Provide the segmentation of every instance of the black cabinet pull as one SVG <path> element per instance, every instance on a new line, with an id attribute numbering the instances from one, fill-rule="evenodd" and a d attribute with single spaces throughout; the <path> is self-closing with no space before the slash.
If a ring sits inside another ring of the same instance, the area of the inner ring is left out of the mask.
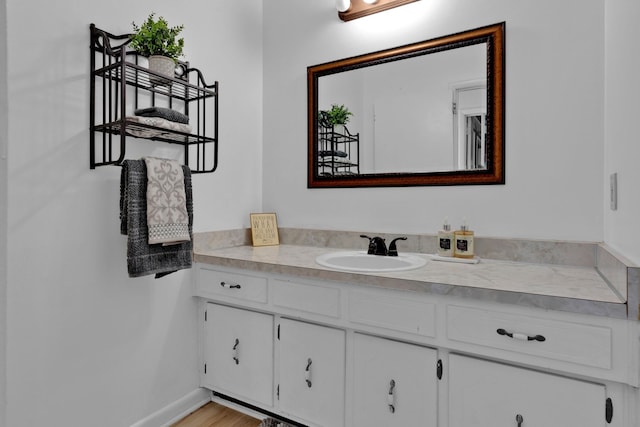
<path id="1" fill-rule="evenodd" d="M 241 289 L 241 287 L 239 284 L 232 282 L 227 282 L 222 281 L 220 284 L 223 288 L 236 289 Z"/>
<path id="2" fill-rule="evenodd" d="M 308 362 L 305 371 L 305 380 L 307 384 L 307 385 L 310 389 L 312 387 L 311 376 L 311 368 L 312 362 L 311 358 L 308 358 Z"/>
<path id="3" fill-rule="evenodd" d="M 533 335 L 533 336 L 520 333 L 509 332 L 501 328 L 496 331 L 499 335 L 502 335 L 511 338 L 528 341 L 536 341 L 543 342 L 547 339 L 542 335 Z"/>
<path id="4" fill-rule="evenodd" d="M 523 421 L 523 416 L 521 414 L 517 414 L 516 417 L 517 427 L 522 427 Z"/>
<path id="5" fill-rule="evenodd" d="M 235 338 L 235 343 L 232 349 L 233 355 L 233 359 L 235 362 L 237 366 L 239 363 L 238 353 L 239 339 Z"/>
<path id="6" fill-rule="evenodd" d="M 391 413 L 395 413 L 395 397 L 394 393 L 396 384 L 393 378 L 390 382 L 390 386 L 387 398 L 388 408 Z"/>
<path id="7" fill-rule="evenodd" d="M 611 398 L 607 398 L 605 402 L 605 418 L 607 423 L 609 424 L 612 422 L 613 414 L 613 403 Z"/>

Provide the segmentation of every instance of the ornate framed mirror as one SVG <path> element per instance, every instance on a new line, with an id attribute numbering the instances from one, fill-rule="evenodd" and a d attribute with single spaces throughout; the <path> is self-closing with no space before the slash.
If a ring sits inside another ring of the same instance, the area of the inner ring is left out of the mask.
<path id="1" fill-rule="evenodd" d="M 308 188 L 401 186 L 505 184 L 504 132 L 505 22 L 407 45 L 308 67 L 307 72 L 308 94 Z M 347 123 L 342 127 L 334 114 L 336 109 L 348 109 Z"/>

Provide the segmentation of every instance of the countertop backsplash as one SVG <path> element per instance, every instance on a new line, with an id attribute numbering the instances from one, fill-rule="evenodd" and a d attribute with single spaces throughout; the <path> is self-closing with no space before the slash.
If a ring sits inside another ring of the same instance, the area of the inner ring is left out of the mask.
<path id="1" fill-rule="evenodd" d="M 635 265 L 603 243 L 591 242 L 574 242 L 481 237 L 475 236 L 475 252 L 479 258 L 526 263 L 595 268 L 602 277 L 620 296 L 628 301 L 640 301 L 640 267 Z M 280 227 L 279 232 L 280 244 L 287 245 L 344 249 L 359 249 L 366 250 L 368 242 L 359 235 L 379 236 L 389 241 L 400 236 L 407 236 L 408 240 L 399 242 L 398 247 L 399 252 L 435 254 L 437 236 L 425 234 L 415 235 L 396 233 L 379 233 L 367 231 L 338 231 Z M 194 254 L 216 249 L 251 245 L 251 229 L 236 229 L 219 231 L 194 233 Z M 628 304 L 628 318 L 640 319 L 640 307 L 636 304 Z"/>
<path id="2" fill-rule="evenodd" d="M 596 266 L 598 243 L 590 242 L 573 242 L 482 237 L 475 236 L 475 254 L 481 258 L 509 261 L 592 267 Z M 367 249 L 367 241 L 359 236 L 362 234 L 383 237 L 389 242 L 396 237 L 403 236 L 409 237 L 406 241 L 398 242 L 398 252 L 411 252 L 435 254 L 436 250 L 437 236 L 426 234 L 415 235 L 398 233 L 380 233 L 368 231 L 342 231 L 293 228 L 279 228 L 280 244 L 325 247 L 340 249 Z M 251 236 L 250 229 L 238 229 L 210 232 L 196 233 L 194 237 L 195 250 L 238 246 L 239 245 L 251 245 Z"/>

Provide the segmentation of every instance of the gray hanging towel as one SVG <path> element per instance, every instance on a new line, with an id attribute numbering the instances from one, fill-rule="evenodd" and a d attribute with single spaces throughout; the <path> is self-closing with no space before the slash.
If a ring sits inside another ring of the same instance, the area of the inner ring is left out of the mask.
<path id="1" fill-rule="evenodd" d="M 122 165 L 120 189 L 120 233 L 128 236 L 127 245 L 127 264 L 129 277 L 138 277 L 153 274 L 159 278 L 178 270 L 192 267 L 192 241 L 166 246 L 159 244 L 148 244 L 146 189 L 147 185 L 147 172 L 144 160 L 125 160 Z M 191 173 L 188 167 L 182 166 L 185 184 L 186 203 L 189 220 L 189 234 L 192 235 L 193 211 Z"/>

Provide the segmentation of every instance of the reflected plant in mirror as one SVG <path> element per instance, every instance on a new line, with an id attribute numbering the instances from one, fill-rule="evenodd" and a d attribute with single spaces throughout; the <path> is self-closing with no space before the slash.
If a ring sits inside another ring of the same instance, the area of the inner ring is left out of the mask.
<path id="1" fill-rule="evenodd" d="M 346 126 L 349 122 L 353 113 L 343 105 L 331 104 L 331 108 L 327 110 L 320 110 L 318 114 L 318 134 L 317 138 L 318 148 L 317 154 L 318 160 L 318 176 L 343 176 L 356 175 L 360 174 L 359 161 L 359 149 L 358 151 L 359 138 L 359 134 L 352 134 Z"/>
<path id="2" fill-rule="evenodd" d="M 322 120 L 325 126 L 333 126 L 340 125 L 344 126 L 349 122 L 350 118 L 353 114 L 348 108 L 343 105 L 332 104 L 330 110 L 322 110 L 318 113 L 322 116 Z"/>
<path id="3" fill-rule="evenodd" d="M 504 22 L 435 39 L 373 53 L 308 67 L 308 187 L 323 187 L 494 184 L 504 184 Z M 329 119 L 332 108 L 345 108 L 349 104 L 349 128 L 336 127 Z"/>

